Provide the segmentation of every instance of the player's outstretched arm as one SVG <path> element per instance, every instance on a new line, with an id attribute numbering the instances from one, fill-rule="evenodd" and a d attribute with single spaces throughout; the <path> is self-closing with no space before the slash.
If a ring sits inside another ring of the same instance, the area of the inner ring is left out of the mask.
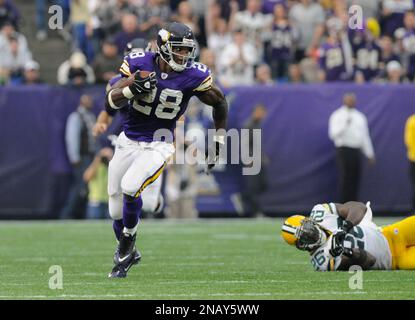
<path id="1" fill-rule="evenodd" d="M 225 144 L 225 132 L 227 124 L 228 105 L 224 95 L 220 89 L 213 85 L 209 89 L 205 91 L 201 94 L 197 96 L 202 102 L 208 105 L 213 107 L 212 113 L 214 121 L 215 129 L 218 130 L 222 129 L 224 132 L 217 132 L 213 138 L 214 146 L 209 146 L 206 151 L 207 167 L 207 174 L 215 165 L 219 157 L 221 146 Z"/>
<path id="2" fill-rule="evenodd" d="M 346 252 L 342 254 L 342 259 L 337 271 L 349 271 L 350 267 L 355 265 L 360 266 L 363 270 L 367 270 L 375 264 L 376 258 L 365 250 L 356 248 L 354 249 L 346 249 Z"/>
<path id="3" fill-rule="evenodd" d="M 360 223 L 364 217 L 367 209 L 365 204 L 360 202 L 350 201 L 343 204 L 335 204 L 337 209 L 338 215 L 344 219 L 344 225 L 343 230 L 348 233 L 352 228 Z"/>

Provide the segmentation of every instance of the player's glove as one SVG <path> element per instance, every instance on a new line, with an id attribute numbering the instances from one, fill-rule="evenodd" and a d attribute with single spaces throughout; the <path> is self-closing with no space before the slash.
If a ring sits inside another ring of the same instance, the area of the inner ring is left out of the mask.
<path id="1" fill-rule="evenodd" d="M 343 243 L 346 235 L 347 233 L 343 230 L 341 230 L 336 233 L 333 236 L 331 240 L 331 248 L 329 251 L 330 255 L 331 255 L 334 257 L 340 256 L 344 251 Z"/>
<path id="2" fill-rule="evenodd" d="M 205 154 L 207 166 L 206 173 L 209 174 L 210 170 L 214 167 L 219 158 L 219 154 L 221 149 L 224 144 L 224 137 L 222 136 L 215 136 L 213 145 L 209 146 L 206 150 Z"/>
<path id="3" fill-rule="evenodd" d="M 341 229 L 346 232 L 344 233 L 349 233 L 354 226 L 352 222 L 347 220 L 345 220 L 344 219 L 343 224 L 341 228 Z"/>
<path id="4" fill-rule="evenodd" d="M 140 76 L 140 72 L 136 72 L 134 75 L 134 80 L 132 84 L 128 87 L 134 96 L 139 94 L 152 92 L 151 91 L 156 87 L 157 83 L 156 74 L 155 72 L 150 73 L 149 77 L 143 78 Z"/>

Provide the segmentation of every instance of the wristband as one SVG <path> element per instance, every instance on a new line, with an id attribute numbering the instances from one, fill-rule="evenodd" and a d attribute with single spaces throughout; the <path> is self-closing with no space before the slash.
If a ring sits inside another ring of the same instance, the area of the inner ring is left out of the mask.
<path id="1" fill-rule="evenodd" d="M 225 144 L 225 136 L 221 135 L 217 135 L 215 134 L 213 138 L 213 141 L 216 142 L 217 142 L 223 145 Z"/>
<path id="2" fill-rule="evenodd" d="M 131 91 L 131 90 L 128 86 L 122 89 L 122 94 L 123 94 L 125 98 L 130 99 L 131 99 L 135 96 L 134 95 Z"/>

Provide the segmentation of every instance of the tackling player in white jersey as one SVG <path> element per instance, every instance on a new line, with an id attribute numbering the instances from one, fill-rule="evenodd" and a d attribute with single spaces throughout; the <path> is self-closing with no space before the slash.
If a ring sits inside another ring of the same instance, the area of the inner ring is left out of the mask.
<path id="1" fill-rule="evenodd" d="M 372 222 L 372 211 L 369 203 L 365 204 L 358 202 L 348 202 L 344 204 L 319 204 L 314 206 L 308 218 L 300 215 L 291 216 L 283 223 L 281 235 L 287 243 L 310 253 L 311 262 L 316 271 L 345 271 L 354 265 L 358 265 L 364 270 L 382 270 L 415 269 L 415 216 L 410 217 L 389 226 L 379 227 Z"/>

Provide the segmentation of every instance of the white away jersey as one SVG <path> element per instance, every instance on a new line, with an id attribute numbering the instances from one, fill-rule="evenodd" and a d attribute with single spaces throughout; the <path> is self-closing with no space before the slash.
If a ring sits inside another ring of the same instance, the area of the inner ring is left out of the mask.
<path id="1" fill-rule="evenodd" d="M 372 222 L 372 211 L 370 207 L 370 202 L 366 203 L 367 210 L 365 216 L 362 221 L 347 234 L 343 245 L 348 248 L 357 248 L 364 249 L 376 258 L 376 262 L 370 269 L 387 270 L 391 269 L 392 261 L 390 249 L 387 240 L 382 233 L 379 227 Z M 333 202 L 328 204 L 319 204 L 314 206 L 309 217 L 317 223 L 331 234 L 340 229 L 343 223 L 343 219 L 338 215 L 336 207 Z M 341 261 L 341 256 L 334 258 L 330 255 L 329 251 L 331 248 L 331 240 L 333 235 L 330 235 L 327 241 L 311 255 L 311 263 L 317 271 L 333 271 L 337 269 Z"/>

